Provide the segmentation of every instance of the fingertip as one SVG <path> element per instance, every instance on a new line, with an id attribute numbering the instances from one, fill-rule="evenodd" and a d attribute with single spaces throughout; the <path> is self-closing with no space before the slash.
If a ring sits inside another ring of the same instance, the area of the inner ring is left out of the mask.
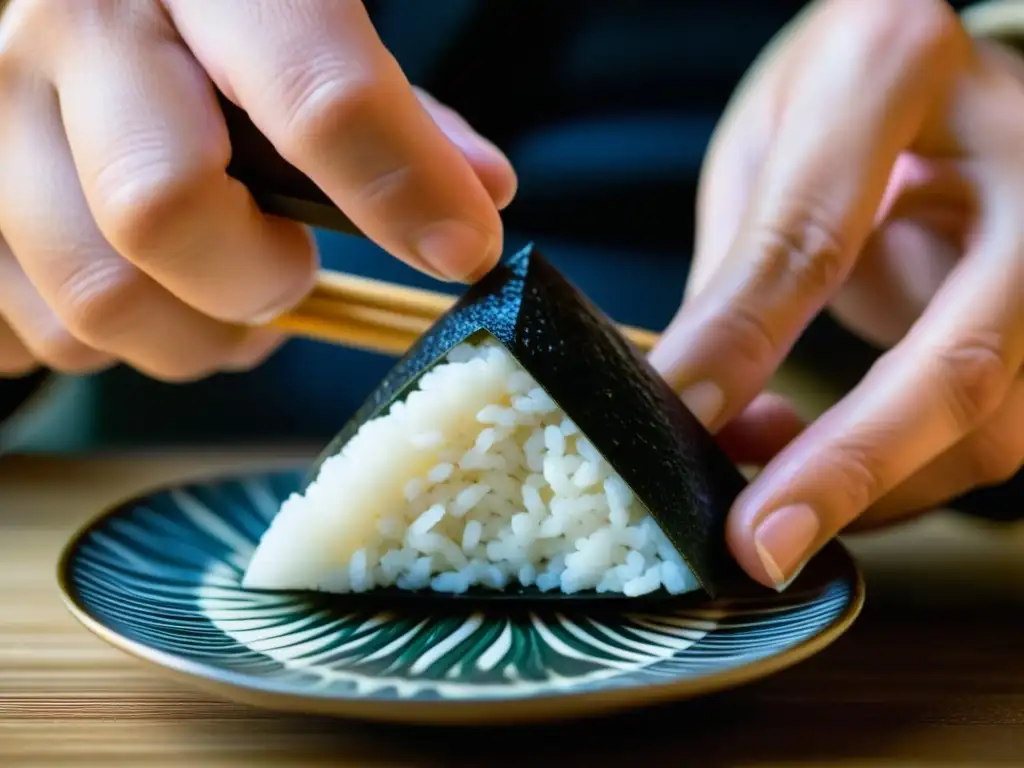
<path id="1" fill-rule="evenodd" d="M 797 502 L 786 503 L 766 509 L 744 503 L 742 493 L 729 516 L 726 526 L 726 539 L 729 550 L 743 570 L 757 582 L 781 592 L 794 582 L 812 558 L 835 532 L 811 505 Z"/>
<path id="2" fill-rule="evenodd" d="M 308 228 L 297 223 L 280 217 L 259 214 L 263 219 L 260 249 L 262 253 L 251 254 L 249 258 L 259 258 L 266 263 L 252 266 L 256 268 L 273 270 L 263 284 L 275 288 L 273 298 L 250 311 L 243 321 L 251 325 L 264 325 L 293 308 L 307 296 L 316 283 L 319 264 L 319 250 L 315 239 Z M 243 257 L 238 266 L 239 270 L 246 270 Z M 234 322 L 233 317 L 222 318 Z"/>
<path id="3" fill-rule="evenodd" d="M 518 179 L 510 162 L 502 155 L 495 158 L 481 158 L 467 157 L 478 178 L 491 198 L 496 208 L 500 211 L 508 207 L 514 199 L 518 189 Z"/>
<path id="4" fill-rule="evenodd" d="M 763 560 L 759 557 L 756 544 L 754 539 L 753 528 L 749 520 L 745 518 L 743 512 L 734 507 L 730 513 L 726 525 L 726 543 L 728 549 L 739 566 L 748 576 L 758 583 L 768 588 L 777 589 L 776 579 L 766 570 Z"/>
<path id="5" fill-rule="evenodd" d="M 498 210 L 504 210 L 514 199 L 518 186 L 518 178 L 510 161 L 504 153 L 494 145 L 481 137 L 477 136 L 471 144 L 458 144 L 459 148 Z"/>
<path id="6" fill-rule="evenodd" d="M 517 191 L 518 179 L 510 160 L 500 148 L 480 134 L 459 114 L 420 89 L 414 89 L 421 103 L 445 136 L 459 149 L 470 165 L 497 208 L 501 210 L 510 204 Z"/>
<path id="7" fill-rule="evenodd" d="M 287 340 L 287 334 L 274 328 L 254 328 L 248 330 L 237 346 L 224 362 L 222 369 L 229 372 L 244 372 L 257 368 L 267 361 Z"/>
<path id="8" fill-rule="evenodd" d="M 442 278 L 455 282 L 474 282 L 492 269 L 500 257 L 501 245 L 501 236 L 472 223 L 452 219 L 429 225 L 420 230 L 415 239 L 415 250 L 420 260 L 431 270 Z"/>

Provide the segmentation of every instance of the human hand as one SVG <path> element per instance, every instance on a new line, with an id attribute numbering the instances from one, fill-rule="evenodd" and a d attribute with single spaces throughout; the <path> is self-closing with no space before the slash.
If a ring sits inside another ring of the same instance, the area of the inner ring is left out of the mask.
<path id="1" fill-rule="evenodd" d="M 1024 140 L 1024 65 L 1013 53 L 971 39 L 943 0 L 827 0 L 810 7 L 770 48 L 735 97 L 712 141 L 701 182 L 695 263 L 685 303 L 650 359 L 707 426 L 770 460 L 736 502 L 727 525 L 728 544 L 743 569 L 763 584 L 783 589 L 811 555 L 849 524 L 878 525 L 935 506 L 972 487 L 1000 482 L 1016 473 L 1024 460 Z M 759 395 L 809 321 L 827 307 L 852 330 L 889 349 L 855 389 L 806 429 L 790 406 L 775 395 Z"/>
<path id="2" fill-rule="evenodd" d="M 408 264 L 447 280 L 472 280 L 493 266 L 500 254 L 502 233 L 498 210 L 514 195 L 515 177 L 507 159 L 452 111 L 413 89 L 376 35 L 361 0 L 12 0 L 0 22 L 0 271 L 0 375 L 17 375 L 41 364 L 66 372 L 95 371 L 121 360 L 156 378 L 179 381 L 255 365 L 279 343 L 278 334 L 248 326 L 266 321 L 297 303 L 312 286 L 317 261 L 312 237 L 299 224 L 261 214 L 243 186 L 225 174 L 231 151 L 214 88 L 244 109 L 282 155 L 319 185 L 373 241 Z"/>

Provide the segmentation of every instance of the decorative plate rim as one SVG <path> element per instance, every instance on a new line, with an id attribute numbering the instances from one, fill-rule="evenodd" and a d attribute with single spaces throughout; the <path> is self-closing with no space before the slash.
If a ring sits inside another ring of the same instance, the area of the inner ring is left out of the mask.
<path id="1" fill-rule="evenodd" d="M 63 604 L 78 623 L 108 645 L 181 681 L 238 703 L 275 711 L 343 717 L 368 721 L 431 725 L 474 725 L 526 723 L 600 715 L 637 706 L 677 701 L 720 692 L 768 677 L 816 655 L 844 635 L 860 614 L 866 598 L 866 583 L 856 560 L 841 541 L 833 539 L 818 556 L 842 562 L 836 569 L 850 587 L 850 598 L 840 614 L 822 631 L 781 652 L 737 667 L 696 678 L 593 691 L 562 691 L 527 697 L 484 700 L 374 700 L 310 692 L 298 693 L 252 675 L 219 668 L 162 651 L 122 635 L 93 616 L 76 596 L 70 573 L 78 549 L 87 536 L 136 500 L 191 485 L 236 481 L 248 477 L 301 470 L 301 462 L 284 462 L 239 470 L 196 473 L 143 488 L 101 508 L 74 531 L 63 546 L 56 564 L 56 582 Z"/>

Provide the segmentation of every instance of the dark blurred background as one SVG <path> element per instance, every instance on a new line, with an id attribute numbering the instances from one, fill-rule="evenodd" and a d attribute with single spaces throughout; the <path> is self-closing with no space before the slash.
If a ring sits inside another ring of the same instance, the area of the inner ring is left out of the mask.
<path id="1" fill-rule="evenodd" d="M 660 330 L 669 321 L 681 299 L 692 249 L 694 196 L 700 164 L 708 139 L 734 87 L 767 41 L 805 4 L 796 0 L 643 0 L 517 0 L 511 3 L 480 0 L 371 0 L 368 5 L 383 39 L 412 80 L 452 106 L 508 153 L 520 176 L 519 194 L 505 214 L 508 250 L 532 241 L 601 307 L 618 321 Z M 160 384 L 124 368 L 66 385 L 59 408 L 25 448 L 33 450 L 68 451 L 193 444 L 252 444 L 256 442 L 324 442 L 337 430 L 393 362 L 388 358 L 296 339 L 253 373 L 218 376 L 189 386 Z M 367 242 L 328 233 L 318 233 L 325 267 L 437 290 L 459 290 L 415 273 Z M 870 363 L 875 353 L 823 318 L 802 339 L 797 355 L 840 384 L 854 380 Z M 2 384 L 0 400 L 14 401 L 25 382 Z"/>

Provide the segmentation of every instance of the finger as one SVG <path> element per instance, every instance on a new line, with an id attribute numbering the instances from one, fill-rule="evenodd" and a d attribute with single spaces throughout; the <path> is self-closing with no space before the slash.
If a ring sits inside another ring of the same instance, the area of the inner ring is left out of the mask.
<path id="1" fill-rule="evenodd" d="M 821 24 L 803 61 L 814 61 L 817 77 L 800 68 L 779 118 L 777 133 L 730 251 L 705 288 L 683 308 L 651 359 L 681 394 L 686 404 L 713 431 L 741 410 L 764 386 L 812 318 L 828 303 L 849 272 L 870 231 L 895 160 L 901 151 L 918 143 L 921 125 L 946 74 L 943 66 L 908 67 L 908 61 L 934 61 L 939 51 L 947 64 L 955 63 L 950 39 L 960 33 L 955 15 L 950 10 L 920 15 L 913 26 L 906 24 L 898 2 L 894 11 L 875 3 L 833 2 L 834 17 Z"/>
<path id="2" fill-rule="evenodd" d="M 0 377 L 7 378 L 24 376 L 39 367 L 32 355 L 7 323 L 0 317 Z"/>
<path id="3" fill-rule="evenodd" d="M 262 322 L 293 306 L 309 291 L 315 279 L 315 254 L 311 236 L 297 223 L 262 215 L 244 186 L 225 174 L 231 147 L 211 83 L 161 13 L 142 10 L 129 15 L 119 14 L 124 4 L 99 4 L 97 13 L 112 14 L 69 38 L 70 51 L 64 53 L 51 74 L 58 89 L 63 122 L 88 204 L 103 236 L 115 250 L 181 300 L 205 314 L 228 322 Z"/>
<path id="4" fill-rule="evenodd" d="M 0 366 L 8 353 L 12 356 L 12 370 L 2 369 L 2 373 L 22 373 L 30 369 L 36 361 L 55 371 L 72 374 L 94 373 L 109 366 L 114 362 L 109 355 L 85 345 L 68 332 L 60 320 L 39 295 L 6 245 L 0 240 L 0 315 L 7 323 L 0 322 Z"/>
<path id="5" fill-rule="evenodd" d="M 495 265 L 501 248 L 501 224 L 496 207 L 464 156 L 427 114 L 397 64 L 380 41 L 360 0 L 249 0 L 243 4 L 232 0 L 171 0 L 166 3 L 182 36 L 225 95 L 240 105 L 285 158 L 311 178 L 373 240 L 406 263 L 452 280 L 473 280 Z"/>
<path id="6" fill-rule="evenodd" d="M 1018 376 L 1007 398 L 983 426 L 946 451 L 880 499 L 850 526 L 849 530 L 862 530 L 877 527 L 904 519 L 908 516 L 937 507 L 965 492 L 976 488 L 1000 485 L 1016 475 L 1024 464 L 1024 382 L 1024 377 Z"/>
<path id="7" fill-rule="evenodd" d="M 767 147 L 767 137 L 751 128 L 756 118 L 752 117 L 737 124 L 725 123 L 712 139 L 702 170 L 697 196 L 694 254 L 689 268 L 684 295 L 685 301 L 690 301 L 702 291 L 725 258 L 735 239 L 735 224 L 737 213 L 748 208 L 758 170 Z M 666 353 L 672 347 L 659 344 L 652 353 L 651 359 L 655 366 L 664 365 Z M 670 326 L 670 331 L 681 320 L 677 316 Z M 672 345 L 675 339 L 667 339 Z"/>
<path id="8" fill-rule="evenodd" d="M 0 238 L 0 377 L 20 376 L 29 373 L 38 366 L 36 359 L 14 331 L 6 319 L 3 307 L 3 295 L 4 286 L 12 279 L 17 281 L 19 277 L 12 268 L 13 257 L 2 238 Z M 6 261 L 7 267 L 3 266 Z"/>
<path id="9" fill-rule="evenodd" d="M 219 323 L 180 301 L 112 249 L 96 226 L 79 183 L 71 153 L 61 126 L 55 95 L 47 89 L 8 103 L 0 138 L 0 226 L 21 266 L 7 253 L 0 282 L 3 312 L 39 360 L 60 370 L 84 370 L 108 363 L 112 355 L 157 378 L 179 381 L 206 375 L 225 365 L 237 365 L 260 357 L 274 340 L 264 338 L 264 332 Z"/>
<path id="10" fill-rule="evenodd" d="M 759 396 L 738 416 L 722 428 L 716 436 L 717 442 L 731 459 L 738 464 L 764 466 L 804 430 L 805 424 L 793 406 L 782 396 L 770 393 L 766 393 Z"/>
<path id="11" fill-rule="evenodd" d="M 771 145 L 775 128 L 773 116 L 783 95 L 783 76 L 787 64 L 798 52 L 798 46 L 789 45 L 793 33 L 784 29 L 762 52 L 750 67 L 729 102 L 710 140 L 703 164 L 697 196 L 697 214 L 694 257 L 688 274 L 685 294 L 688 299 L 698 294 L 727 255 L 735 239 L 737 214 L 748 209 L 758 171 Z M 790 23 L 798 27 L 798 20 Z"/>
<path id="12" fill-rule="evenodd" d="M 504 153 L 494 144 L 480 135 L 459 113 L 438 101 L 429 94 L 419 89 L 414 89 L 421 103 L 447 137 L 461 150 L 498 209 L 502 210 L 510 204 L 516 192 L 517 180 L 513 167 Z"/>
<path id="13" fill-rule="evenodd" d="M 897 161 L 878 215 L 878 224 L 862 250 L 855 267 L 834 298 L 829 308 L 832 315 L 858 336 L 883 348 L 891 347 L 904 336 L 927 306 L 963 253 L 973 195 L 957 160 L 925 158 L 905 153 Z"/>
<path id="14" fill-rule="evenodd" d="M 36 359 L 14 331 L 6 320 L 3 308 L 2 296 L 0 296 L 0 377 L 15 377 L 28 374 L 38 366 Z M 4 242 L 0 238 L 0 265 L 4 261 L 14 261 Z M 3 275 L 3 267 L 0 267 L 0 295 L 3 291 L 3 286 L 6 282 Z"/>
<path id="15" fill-rule="evenodd" d="M 764 583 L 783 588 L 815 551 L 867 509 L 986 421 L 1005 400 L 1024 359 L 1024 266 L 1018 229 L 1009 210 L 979 222 L 979 230 L 985 233 L 978 246 L 950 276 L 912 331 L 876 365 L 852 392 L 778 456 L 740 496 L 730 514 L 727 530 L 730 547 L 747 572 Z M 1019 198 L 1020 189 L 1008 199 Z"/>

